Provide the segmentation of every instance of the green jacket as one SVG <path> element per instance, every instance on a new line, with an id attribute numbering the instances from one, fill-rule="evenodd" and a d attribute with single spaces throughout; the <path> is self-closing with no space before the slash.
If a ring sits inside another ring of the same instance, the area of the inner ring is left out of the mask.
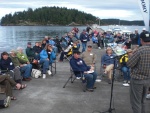
<path id="1" fill-rule="evenodd" d="M 35 53 L 32 48 L 27 47 L 26 50 L 26 55 L 29 57 L 34 57 L 35 55 Z"/>
<path id="2" fill-rule="evenodd" d="M 17 56 L 19 60 L 20 63 L 22 64 L 26 64 L 28 61 L 29 63 L 29 61 L 26 55 L 22 53 L 17 52 Z"/>
<path id="3" fill-rule="evenodd" d="M 16 66 L 20 66 L 21 64 L 19 61 L 18 57 L 14 57 L 10 56 L 10 57 L 12 61 L 15 66 L 16 68 Z"/>

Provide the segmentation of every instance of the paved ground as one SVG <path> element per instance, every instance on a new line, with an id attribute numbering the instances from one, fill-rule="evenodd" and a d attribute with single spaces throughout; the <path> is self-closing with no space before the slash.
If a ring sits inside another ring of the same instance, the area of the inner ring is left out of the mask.
<path id="1" fill-rule="evenodd" d="M 68 61 L 64 61 L 66 62 L 58 62 L 57 65 L 57 73 L 54 77 L 49 76 L 45 79 L 43 80 L 42 78 L 38 79 L 34 79 L 30 82 L 26 82 L 28 86 L 26 89 L 22 90 L 16 90 L 15 89 L 14 94 L 17 98 L 17 100 L 11 102 L 11 106 L 9 108 L 5 109 L 0 109 L 0 113 L 98 113 L 101 111 L 105 111 L 108 110 L 109 106 L 110 98 L 111 85 L 107 84 L 106 79 L 105 77 L 102 81 L 103 82 L 96 83 L 97 89 L 93 92 L 83 92 L 81 87 L 81 83 L 80 80 L 76 80 L 73 84 L 69 82 L 65 88 L 62 87 L 70 75 L 69 69 L 69 65 Z M 132 113 L 129 100 L 129 87 L 125 87 L 123 86 L 121 81 L 116 81 L 115 80 L 114 87 L 114 91 L 113 102 L 112 104 L 115 109 L 115 113 Z M 97 63 L 97 72 L 99 76 L 100 74 L 99 70 L 100 64 L 100 58 L 104 50 L 102 50 L 94 49 L 98 56 Z M 150 104 L 150 100 L 146 100 L 146 109 L 147 113 L 150 113 L 150 109 L 149 108 Z M 5 96 L 0 94 L 1 98 Z M 119 80 L 122 78 L 118 75 Z"/>

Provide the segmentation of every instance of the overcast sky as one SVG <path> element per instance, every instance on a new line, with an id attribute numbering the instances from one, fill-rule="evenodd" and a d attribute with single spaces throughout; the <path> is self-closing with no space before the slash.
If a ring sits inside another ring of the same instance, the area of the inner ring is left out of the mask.
<path id="1" fill-rule="evenodd" d="M 33 9 L 45 6 L 55 6 L 71 8 L 77 9 L 84 12 L 89 13 L 102 19 L 113 18 L 121 19 L 126 20 L 143 20 L 142 16 L 137 0 L 0 0 L 0 18 L 6 14 L 12 13 L 19 11 L 27 10 L 29 7 Z"/>

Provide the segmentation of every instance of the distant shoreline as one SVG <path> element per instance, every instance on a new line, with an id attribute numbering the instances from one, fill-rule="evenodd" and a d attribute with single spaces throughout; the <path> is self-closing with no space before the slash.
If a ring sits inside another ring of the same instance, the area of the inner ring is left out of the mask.
<path id="1" fill-rule="evenodd" d="M 0 25 L 1 26 L 62 26 L 71 27 L 75 27 L 88 26 L 93 26 L 91 25 L 41 25 L 43 24 L 39 25 L 22 25 L 16 24 L 18 25 L 14 24 L 10 24 L 6 25 Z M 121 26 L 144 26 L 142 25 L 118 25 Z M 103 26 L 117 26 L 114 24 L 115 25 L 109 24 L 111 25 L 100 25 Z"/>

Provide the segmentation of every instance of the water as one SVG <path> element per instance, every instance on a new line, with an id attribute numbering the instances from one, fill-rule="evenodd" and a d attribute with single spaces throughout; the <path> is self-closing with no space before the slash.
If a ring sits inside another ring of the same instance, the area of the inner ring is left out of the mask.
<path id="1" fill-rule="evenodd" d="M 29 41 L 34 45 L 36 41 L 41 41 L 46 35 L 54 37 L 57 35 L 60 37 L 65 34 L 65 33 L 70 31 L 73 27 L 63 26 L 0 26 L 0 53 L 4 51 L 10 52 L 9 51 L 12 49 L 16 49 L 16 48 L 21 46 L 22 47 L 25 49 L 27 44 Z M 126 29 L 133 31 L 138 28 L 141 33 L 143 26 L 126 26 Z M 84 29 L 86 29 L 86 26 L 80 26 L 82 27 L 78 27 L 80 31 L 80 32 Z M 109 29 L 109 27 L 107 26 L 102 26 L 101 28 L 105 30 Z M 123 27 L 120 27 L 124 29 L 125 29 L 124 25 Z"/>

